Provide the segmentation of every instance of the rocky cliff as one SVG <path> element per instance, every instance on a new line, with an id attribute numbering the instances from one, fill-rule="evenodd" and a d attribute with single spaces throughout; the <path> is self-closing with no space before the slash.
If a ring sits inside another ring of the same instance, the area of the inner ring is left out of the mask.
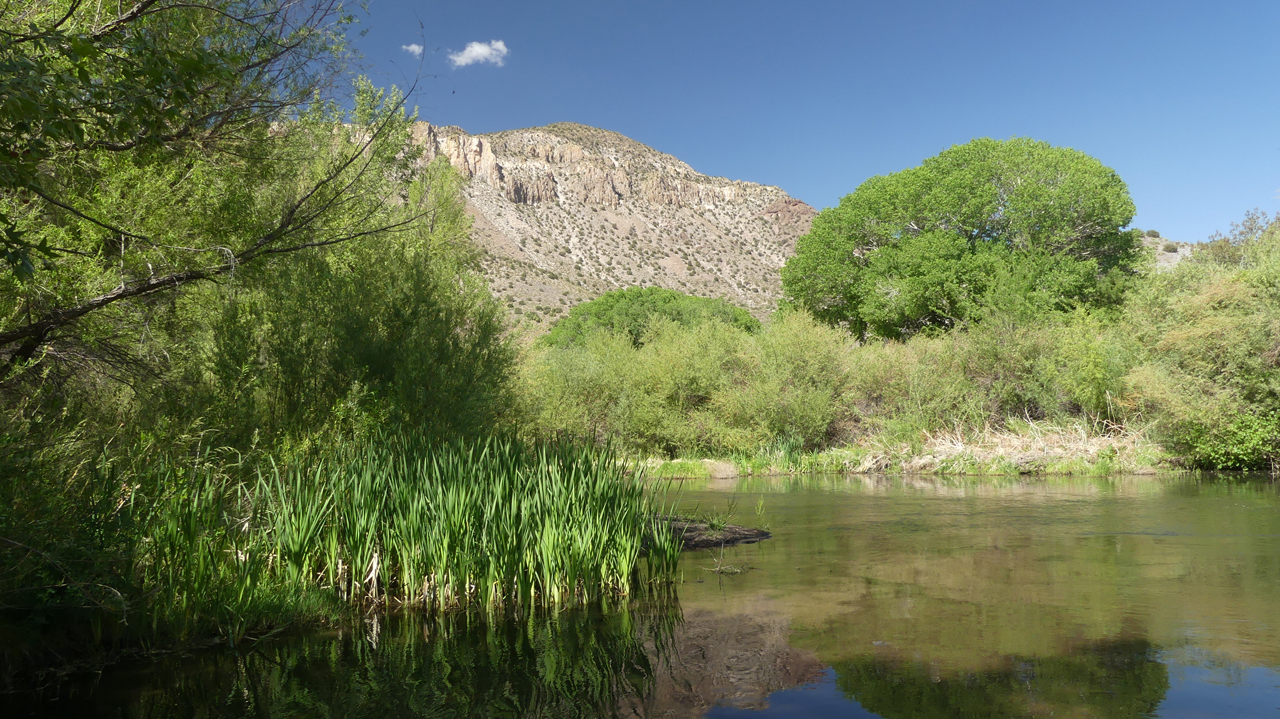
<path id="1" fill-rule="evenodd" d="M 612 289 L 631 286 L 661 286 L 707 297 L 723 297 L 762 317 L 772 310 L 780 294 L 779 271 L 801 234 L 807 232 L 815 210 L 775 187 L 702 175 L 677 159 L 613 132 L 570 123 L 472 136 L 458 128 L 419 123 L 412 136 L 425 161 L 444 155 L 469 182 L 465 190 L 468 208 L 475 221 L 473 237 L 484 255 L 484 269 L 494 291 L 521 320 L 541 325 L 562 315 L 573 305 Z"/>

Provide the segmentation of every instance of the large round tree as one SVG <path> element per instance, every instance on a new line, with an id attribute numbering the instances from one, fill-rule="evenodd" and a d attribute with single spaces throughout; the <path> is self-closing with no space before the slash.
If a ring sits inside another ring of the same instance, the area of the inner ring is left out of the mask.
<path id="1" fill-rule="evenodd" d="M 996 140 L 983 138 L 948 149 L 915 168 L 867 180 L 835 207 L 821 211 L 781 274 L 786 298 L 829 323 L 846 326 L 857 334 L 899 338 L 930 328 L 948 328 L 973 319 L 984 307 L 1017 301 L 1045 311 L 1098 302 L 1114 273 L 1132 269 L 1142 246 L 1135 231 L 1125 230 L 1136 210 L 1125 184 L 1112 169 L 1082 152 L 1028 139 Z"/>

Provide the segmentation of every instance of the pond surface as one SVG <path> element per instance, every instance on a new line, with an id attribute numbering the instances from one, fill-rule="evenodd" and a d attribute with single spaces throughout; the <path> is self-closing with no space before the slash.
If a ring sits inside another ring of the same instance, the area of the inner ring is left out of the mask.
<path id="1" fill-rule="evenodd" d="M 1014 717 L 1280 717 L 1280 492 L 1271 481 L 1160 480 L 1143 478 L 962 487 L 915 481 L 815 477 L 721 481 L 684 487 L 684 509 L 734 514 L 733 523 L 769 527 L 775 538 L 759 544 L 686 555 L 675 595 L 524 619 L 394 617 L 369 620 L 344 632 L 314 632 L 273 640 L 244 653 L 217 652 L 116 668 L 40 697 L 0 697 L 0 712 L 8 716 L 229 717 L 574 716 L 675 717 L 877 717 L 903 719 Z"/>

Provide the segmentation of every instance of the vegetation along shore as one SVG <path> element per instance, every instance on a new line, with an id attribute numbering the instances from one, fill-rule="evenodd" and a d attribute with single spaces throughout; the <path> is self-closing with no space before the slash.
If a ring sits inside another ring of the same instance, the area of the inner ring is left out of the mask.
<path id="1" fill-rule="evenodd" d="M 1280 222 L 1257 213 L 1210 242 L 1168 252 L 1131 224 L 1136 210 L 1122 179 L 1095 157 L 1028 139 L 972 140 L 895 174 L 872 178 L 820 213 L 772 188 L 697 175 L 683 163 L 615 134 L 567 124 L 472 139 L 419 122 L 399 92 L 350 74 L 349 19 L 341 1 L 121 2 L 118 14 L 74 0 L 37 0 L 0 9 L 0 246 L 0 682 L 14 682 L 50 665 L 210 641 L 240 642 L 295 623 L 334 621 L 357 610 L 537 612 L 640 595 L 672 583 L 683 539 L 669 528 L 724 524 L 678 520 L 663 478 L 811 471 L 1023 474 L 1272 469 L 1280 443 Z"/>

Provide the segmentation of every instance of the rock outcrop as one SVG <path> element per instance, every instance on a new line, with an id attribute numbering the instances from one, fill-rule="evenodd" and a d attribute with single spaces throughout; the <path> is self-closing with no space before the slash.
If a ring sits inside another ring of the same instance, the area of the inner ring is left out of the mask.
<path id="1" fill-rule="evenodd" d="M 484 255 L 484 268 L 494 291 L 522 319 L 541 325 L 562 315 L 572 305 L 612 289 L 629 286 L 662 286 L 699 295 L 723 297 L 762 317 L 772 310 L 780 294 L 779 271 L 800 235 L 807 231 L 815 210 L 775 187 L 702 175 L 683 162 L 616 133 L 570 123 L 472 136 L 457 128 L 417 124 L 412 139 L 425 163 L 443 155 L 467 180 L 467 210 L 476 219 L 473 236 Z"/>

